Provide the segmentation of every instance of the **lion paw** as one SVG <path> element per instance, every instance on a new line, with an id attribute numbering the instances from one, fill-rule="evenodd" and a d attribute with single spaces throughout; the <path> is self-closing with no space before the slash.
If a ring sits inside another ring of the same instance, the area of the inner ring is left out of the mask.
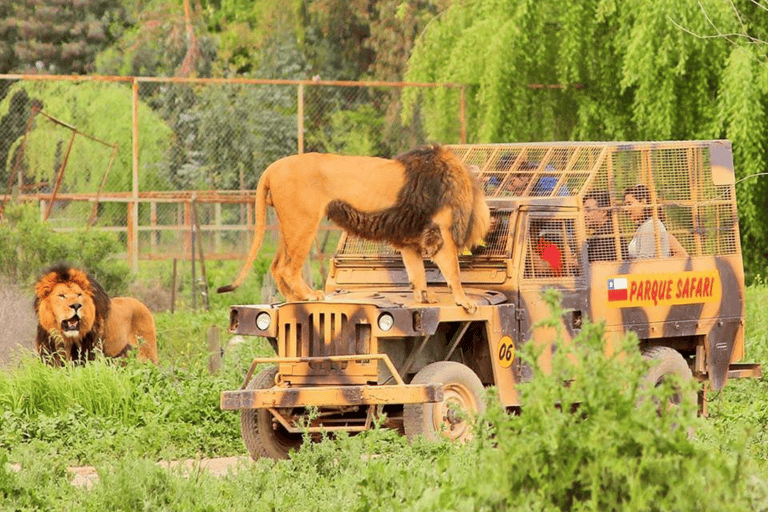
<path id="1" fill-rule="evenodd" d="M 461 299 L 456 299 L 456 304 L 463 307 L 467 313 L 472 314 L 476 312 L 477 308 L 476 304 L 468 299 L 465 297 Z"/>
<path id="2" fill-rule="evenodd" d="M 320 301 L 324 299 L 326 294 L 322 291 L 318 290 L 314 290 L 309 293 L 306 299 L 308 301 Z"/>
<path id="3" fill-rule="evenodd" d="M 415 301 L 428 304 L 431 303 L 437 303 L 438 301 L 437 296 L 432 292 L 428 290 L 414 290 Z"/>

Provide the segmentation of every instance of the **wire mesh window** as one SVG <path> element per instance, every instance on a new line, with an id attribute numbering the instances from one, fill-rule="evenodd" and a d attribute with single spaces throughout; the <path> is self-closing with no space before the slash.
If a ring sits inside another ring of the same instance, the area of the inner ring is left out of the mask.
<path id="1" fill-rule="evenodd" d="M 526 253 L 524 275 L 525 279 L 558 278 L 583 275 L 576 243 L 574 219 L 543 219 L 533 218 L 529 221 L 526 242 Z"/>
<path id="2" fill-rule="evenodd" d="M 607 194 L 609 199 L 603 206 L 611 213 L 607 218 L 610 230 L 618 229 L 618 246 L 605 240 L 601 249 L 592 249 L 590 260 L 611 260 L 614 252 L 623 259 L 642 257 L 679 257 L 733 254 L 738 251 L 738 223 L 732 185 L 715 185 L 712 174 L 709 145 L 698 143 L 674 143 L 667 147 L 656 147 L 639 144 L 629 146 L 617 146 L 604 165 L 598 168 L 585 190 L 583 201 L 598 194 Z M 609 239 L 612 235 L 608 233 L 594 233 L 596 228 L 586 218 L 587 236 Z M 633 198 L 645 204 L 641 213 L 630 205 Z M 643 238 L 652 244 L 650 249 L 643 242 Z M 637 248 L 637 244 L 646 246 L 641 252 Z M 635 192 L 631 199 L 626 197 L 628 192 Z"/>
<path id="3" fill-rule="evenodd" d="M 347 234 L 342 236 L 339 248 L 337 252 L 337 256 L 342 256 L 351 257 L 355 256 L 366 257 L 395 257 L 399 256 L 399 252 L 397 252 L 393 246 L 385 242 L 372 241 L 363 239 L 352 235 Z"/>
<path id="4" fill-rule="evenodd" d="M 491 256 L 504 257 L 508 255 L 511 249 L 511 212 L 507 211 L 491 211 L 491 225 L 489 231 L 484 240 L 483 244 L 472 249 L 472 256 Z"/>
<path id="5" fill-rule="evenodd" d="M 505 257 L 509 252 L 511 243 L 510 239 L 511 227 L 510 211 L 491 211 L 491 227 L 482 244 L 471 249 L 471 256 Z M 370 241 L 351 235 L 344 235 L 340 243 L 336 256 L 349 257 L 363 257 L 367 258 L 376 257 L 386 258 L 399 256 L 399 252 L 389 244 L 385 242 Z M 470 257 L 470 253 L 464 253 L 459 257 Z"/>
<path id="6" fill-rule="evenodd" d="M 578 194 L 590 176 L 592 168 L 598 161 L 603 148 L 598 146 L 580 146 L 572 145 L 559 147 L 552 145 L 485 145 L 483 146 L 452 146 L 453 149 L 466 165 L 474 169 L 482 183 L 485 194 L 490 197 L 566 197 Z"/>

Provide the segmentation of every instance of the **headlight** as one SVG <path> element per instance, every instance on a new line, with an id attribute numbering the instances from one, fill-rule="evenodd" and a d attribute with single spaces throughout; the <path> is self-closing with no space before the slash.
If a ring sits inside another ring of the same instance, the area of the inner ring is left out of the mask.
<path id="1" fill-rule="evenodd" d="M 266 312 L 262 312 L 257 315 L 256 320 L 256 324 L 257 328 L 263 331 L 268 329 L 271 323 L 271 316 Z"/>
<path id="2" fill-rule="evenodd" d="M 392 315 L 388 313 L 384 313 L 379 316 L 378 321 L 378 326 L 381 331 L 386 332 L 393 328 L 394 323 L 394 319 Z"/>

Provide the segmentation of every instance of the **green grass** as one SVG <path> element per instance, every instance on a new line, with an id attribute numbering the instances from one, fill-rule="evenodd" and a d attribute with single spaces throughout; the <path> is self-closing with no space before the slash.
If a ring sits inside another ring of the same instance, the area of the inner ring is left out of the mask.
<path id="1" fill-rule="evenodd" d="M 234 476 L 215 478 L 202 471 L 186 477 L 154 465 L 156 460 L 244 454 L 236 413 L 219 411 L 219 392 L 239 386 L 252 356 L 269 352 L 262 339 L 230 347 L 222 370 L 214 376 L 207 374 L 207 329 L 213 324 L 224 328 L 225 310 L 208 313 L 183 312 L 157 315 L 162 362 L 159 368 L 132 362 L 123 367 L 99 361 L 82 368 L 51 369 L 30 358 L 15 370 L 0 374 L 0 507 L 21 510 L 310 510 L 766 510 L 768 506 L 768 414 L 766 378 L 733 381 L 711 398 L 709 418 L 695 418 L 685 410 L 658 414 L 646 393 L 669 393 L 669 388 L 647 389 L 637 386 L 646 364 L 638 356 L 633 339 L 614 357 L 603 357 L 600 326 L 585 326 L 578 343 L 558 349 L 552 375 L 540 375 L 520 388 L 526 406 L 521 415 L 509 415 L 491 405 L 476 439 L 464 447 L 421 441 L 410 443 L 392 431 L 375 430 L 355 437 L 344 436 L 302 449 L 289 461 L 248 463 Z M 768 319 L 762 305 L 768 297 L 768 287 L 758 284 L 747 289 L 747 359 L 766 364 Z M 98 467 L 101 480 L 90 490 L 71 487 L 66 476 L 66 465 L 90 463 Z M 11 472 L 2 461 L 24 463 L 21 473 Z M 565 376 L 576 374 L 572 386 L 561 386 Z"/>

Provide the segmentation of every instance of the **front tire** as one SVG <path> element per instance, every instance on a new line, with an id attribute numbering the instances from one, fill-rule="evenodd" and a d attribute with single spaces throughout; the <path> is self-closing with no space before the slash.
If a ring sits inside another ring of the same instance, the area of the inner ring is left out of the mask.
<path id="1" fill-rule="evenodd" d="M 437 440 L 439 436 L 461 442 L 467 441 L 473 437 L 473 417 L 485 411 L 485 403 L 482 398 L 483 385 L 478 376 L 468 367 L 457 362 L 443 361 L 427 365 L 417 373 L 411 382 L 413 384 L 443 384 L 444 401 L 438 403 L 410 404 L 404 406 L 403 421 L 406 436 L 411 440 L 420 435 L 432 440 Z"/>
<path id="2" fill-rule="evenodd" d="M 241 411 L 240 421 L 242 438 L 253 460 L 263 457 L 269 457 L 275 459 L 287 459 L 291 450 L 298 450 L 303 442 L 302 435 L 288 432 L 281 424 L 274 420 L 271 412 L 267 409 L 246 409 Z M 265 389 L 273 387 L 278 371 L 277 367 L 270 367 L 263 370 L 253 378 L 247 386 L 248 390 Z"/>

